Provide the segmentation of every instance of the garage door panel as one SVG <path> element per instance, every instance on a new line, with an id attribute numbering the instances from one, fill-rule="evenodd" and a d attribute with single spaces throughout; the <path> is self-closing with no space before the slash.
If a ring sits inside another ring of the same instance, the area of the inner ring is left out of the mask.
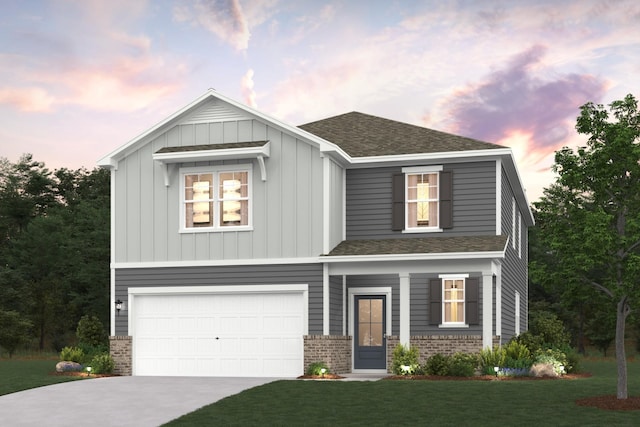
<path id="1" fill-rule="evenodd" d="M 137 375 L 251 376 L 296 376 L 302 373 L 304 318 L 305 309 L 301 293 L 255 293 L 188 295 L 137 295 L 134 302 L 134 370 Z"/>

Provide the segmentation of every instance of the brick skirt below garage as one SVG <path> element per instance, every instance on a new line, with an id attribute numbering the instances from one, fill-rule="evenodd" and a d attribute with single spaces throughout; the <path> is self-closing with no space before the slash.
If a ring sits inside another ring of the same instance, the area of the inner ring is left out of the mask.
<path id="1" fill-rule="evenodd" d="M 306 335 L 304 338 L 304 366 L 305 372 L 311 363 L 318 362 L 325 362 L 329 368 L 330 372 L 337 374 L 351 373 L 351 364 L 352 338 L 348 336 L 312 335 Z"/>
<path id="2" fill-rule="evenodd" d="M 124 376 L 132 376 L 132 336 L 109 336 L 110 348 L 110 354 L 114 362 L 114 374 Z"/>

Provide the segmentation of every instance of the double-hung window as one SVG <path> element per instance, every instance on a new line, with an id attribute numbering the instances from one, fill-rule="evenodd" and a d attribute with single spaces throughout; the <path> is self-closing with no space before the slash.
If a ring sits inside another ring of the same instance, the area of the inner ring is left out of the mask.
<path id="1" fill-rule="evenodd" d="M 465 277 L 460 277 L 458 278 L 443 278 L 443 296 L 442 300 L 443 310 L 443 316 L 442 323 L 446 325 L 449 324 L 465 324 Z"/>
<path id="2" fill-rule="evenodd" d="M 441 165 L 430 166 L 408 167 L 402 168 L 402 173 L 394 174 L 392 186 L 392 230 L 411 233 L 436 232 L 453 227 L 452 198 L 452 171 L 444 171 Z"/>
<path id="3" fill-rule="evenodd" d="M 428 283 L 429 289 L 429 304 L 428 308 L 429 312 L 429 324 L 445 328 L 465 328 L 471 325 L 479 325 L 479 279 L 476 277 L 471 277 L 467 274 L 441 274 L 436 278 L 430 279 Z"/>
<path id="4" fill-rule="evenodd" d="M 185 168 L 181 170 L 181 182 L 182 198 L 181 217 L 182 231 L 218 231 L 251 229 L 251 185 L 252 175 L 251 165 L 226 165 L 224 166 Z"/>

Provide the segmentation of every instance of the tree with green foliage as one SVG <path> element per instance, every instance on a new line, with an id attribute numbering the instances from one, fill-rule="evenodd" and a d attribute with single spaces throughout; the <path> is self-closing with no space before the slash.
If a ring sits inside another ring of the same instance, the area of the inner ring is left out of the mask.
<path id="1" fill-rule="evenodd" d="M 23 319 L 19 313 L 15 311 L 6 311 L 0 310 L 0 346 L 6 350 L 11 358 L 18 346 L 28 340 L 32 324 L 27 320 Z"/>
<path id="2" fill-rule="evenodd" d="M 628 398 L 626 357 L 624 343 L 626 320 L 639 295 L 640 264 L 640 117 L 636 99 L 630 94 L 623 99 L 615 101 L 607 107 L 590 103 L 583 105 L 576 126 L 578 133 L 588 135 L 587 145 L 576 150 L 566 147 L 556 152 L 554 170 L 557 175 L 554 183 L 544 191 L 544 195 L 535 206 L 540 222 L 540 236 L 554 260 L 546 271 L 561 283 L 571 287 L 573 292 L 590 292 L 592 288 L 602 292 L 610 301 L 609 309 L 616 312 L 616 320 L 617 398 L 624 399 Z"/>
<path id="3" fill-rule="evenodd" d="M 60 169 L 51 174 L 40 162 L 33 161 L 31 155 L 24 155 L 17 164 L 12 164 L 5 159 L 0 159 L 0 259 L 4 260 L 0 268 L 0 310 L 15 310 L 34 325 L 33 332 L 37 339 L 39 348 L 52 347 L 59 350 L 74 333 L 77 322 L 85 314 L 97 316 L 104 325 L 109 319 L 110 202 L 110 176 L 108 171 L 99 168 L 92 171 Z"/>

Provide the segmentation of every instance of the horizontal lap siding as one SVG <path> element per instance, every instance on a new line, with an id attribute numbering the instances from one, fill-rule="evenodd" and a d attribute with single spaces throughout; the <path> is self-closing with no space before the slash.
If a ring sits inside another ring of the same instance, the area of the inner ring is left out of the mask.
<path id="1" fill-rule="evenodd" d="M 116 269 L 116 299 L 128 301 L 128 288 L 133 287 L 205 286 L 287 284 L 309 284 L 309 334 L 322 334 L 322 301 L 323 297 L 322 266 L 314 264 L 298 265 L 233 266 L 213 267 L 184 267 L 162 268 L 132 269 Z M 128 335 L 128 312 L 123 310 L 116 318 L 116 335 Z"/>
<path id="2" fill-rule="evenodd" d="M 515 291 L 520 292 L 520 326 L 522 330 L 527 330 L 528 270 L 528 235 L 527 228 L 521 223 L 520 241 L 517 240 L 518 214 L 516 209 L 516 236 L 513 235 L 513 192 L 506 174 L 503 170 L 502 183 L 502 233 L 511 236 L 506 252 L 505 260 L 502 265 L 502 343 L 507 342 L 515 333 Z M 519 256 L 518 245 L 522 245 L 522 257 Z M 517 246 L 513 249 L 512 239 L 516 239 Z"/>
<path id="3" fill-rule="evenodd" d="M 330 291 L 330 328 L 329 335 L 343 335 L 342 321 L 343 317 L 343 289 L 342 276 L 332 276 L 329 283 Z"/>
<path id="4" fill-rule="evenodd" d="M 390 168 L 353 169 L 347 171 L 347 204 L 346 209 L 347 239 L 397 238 L 408 235 L 398 231 L 392 231 L 392 175 L 401 172 L 401 168 Z M 451 164 L 444 165 L 442 169 L 453 172 L 453 228 L 444 230 L 440 235 L 472 235 L 495 234 L 496 225 L 495 221 L 496 191 L 495 162 L 491 161 Z M 408 237 L 417 237 L 415 233 Z"/>
<path id="5" fill-rule="evenodd" d="M 437 275 L 425 274 L 412 274 L 411 279 L 410 294 L 411 298 L 410 307 L 410 322 L 411 326 L 410 335 L 415 336 L 440 335 L 482 335 L 482 282 L 481 273 L 477 272 L 461 272 L 461 274 L 469 274 L 469 277 L 476 277 L 480 278 L 480 289 L 478 303 L 478 313 L 480 321 L 478 325 L 471 325 L 467 328 L 440 328 L 434 325 L 429 325 L 429 279 L 439 278 Z"/>

